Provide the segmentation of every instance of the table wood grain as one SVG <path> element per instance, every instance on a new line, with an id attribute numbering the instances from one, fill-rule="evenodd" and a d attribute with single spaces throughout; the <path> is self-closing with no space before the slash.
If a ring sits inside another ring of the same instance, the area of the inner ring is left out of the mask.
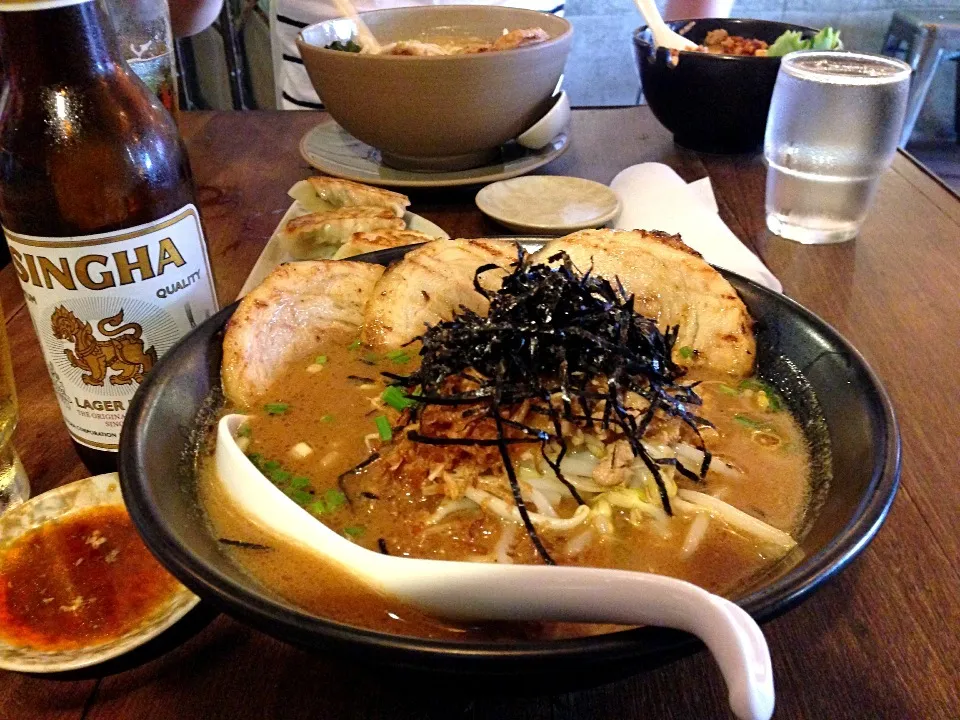
<path id="1" fill-rule="evenodd" d="M 765 626 L 777 676 L 777 718 L 959 718 L 960 712 L 960 483 L 958 477 L 960 450 L 960 200 L 902 154 L 883 178 L 876 204 L 856 242 L 809 248 L 768 234 L 763 221 L 764 169 L 757 156 L 704 156 L 677 147 L 644 107 L 574 112 L 571 149 L 542 172 L 587 177 L 607 184 L 625 166 L 644 161 L 667 162 L 689 181 L 710 175 L 724 221 L 782 280 L 785 292 L 825 319 L 856 345 L 881 377 L 895 405 L 903 436 L 902 486 L 888 520 L 874 542 L 853 565 L 798 608 Z M 658 670 L 600 687 L 557 695 L 502 696 L 492 684 L 449 690 L 443 681 L 417 688 L 396 686 L 388 669 L 361 669 L 335 657 L 314 656 L 282 644 L 222 615 L 174 651 L 133 669 L 103 677 L 69 681 L 0 673 L 0 715 L 4 720 L 170 718 L 448 719 L 567 720 L 593 718 L 727 718 L 724 684 L 705 652 Z M 289 203 L 285 190 L 311 171 L 297 153 L 298 141 L 320 116 L 310 113 L 184 113 L 181 126 L 191 154 L 221 302 L 232 300 Z M 0 272 L 0 300 L 4 305 L 22 411 L 17 443 L 36 493 L 85 475 L 70 445 L 14 275 L 9 266 Z M 457 235 L 471 237 L 505 232 L 475 210 L 472 189 L 414 192 L 412 209 Z"/>

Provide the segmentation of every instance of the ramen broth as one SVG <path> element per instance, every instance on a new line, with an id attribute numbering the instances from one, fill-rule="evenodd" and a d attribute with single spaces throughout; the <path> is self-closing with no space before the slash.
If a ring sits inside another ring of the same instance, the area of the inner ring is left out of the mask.
<path id="1" fill-rule="evenodd" d="M 344 476 L 384 445 L 384 425 L 399 436 L 399 412 L 384 404 L 382 396 L 388 382 L 380 372 L 407 374 L 418 365 L 415 348 L 375 357 L 350 336 L 329 342 L 323 353 L 292 364 L 249 414 L 238 440 L 256 465 L 296 502 L 337 532 L 367 548 L 396 555 L 436 559 L 493 561 L 508 546 L 513 562 L 540 562 L 521 524 L 506 523 L 477 506 L 457 511 L 434 523 L 443 495 L 433 488 L 442 478 L 409 478 L 403 465 L 392 470 L 383 458 Z M 707 447 L 717 459 L 702 483 L 676 476 L 677 486 L 707 493 L 795 537 L 804 523 L 810 495 L 809 449 L 801 429 L 774 392 L 760 381 L 702 377 L 697 390 L 704 401 L 697 414 L 713 423 L 715 429 L 703 431 Z M 270 549 L 225 545 L 225 551 L 251 576 L 291 602 L 314 613 L 359 626 L 414 636 L 466 638 L 498 636 L 498 630 L 465 629 L 440 623 L 372 591 L 341 570 L 253 525 L 234 508 L 215 480 L 211 447 L 200 458 L 200 495 L 215 537 L 262 545 Z M 612 512 L 612 532 L 584 540 L 589 529 L 578 528 L 566 533 L 541 533 L 558 563 L 653 572 L 685 579 L 719 594 L 735 594 L 785 552 L 703 513 L 678 513 L 658 521 L 632 522 L 628 512 Z M 570 635 L 610 630 L 601 627 L 553 626 L 525 632 Z M 569 517 L 577 507 L 570 497 L 558 506 L 560 517 Z"/>

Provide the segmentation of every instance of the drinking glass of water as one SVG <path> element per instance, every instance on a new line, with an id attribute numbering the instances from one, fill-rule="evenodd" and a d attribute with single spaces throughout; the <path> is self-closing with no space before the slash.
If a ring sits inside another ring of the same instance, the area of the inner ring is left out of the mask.
<path id="1" fill-rule="evenodd" d="M 911 68 L 900 60 L 879 56 L 841 52 L 797 52 L 783 57 L 776 82 L 765 134 L 764 154 L 768 167 L 766 186 L 766 223 L 772 233 L 806 244 L 835 243 L 853 239 L 858 233 L 873 200 L 881 175 L 892 162 L 904 118 Z"/>
<path id="2" fill-rule="evenodd" d="M 2 307 L 0 307 L 0 514 L 28 499 L 30 490 L 27 477 L 13 443 L 13 435 L 18 421 L 18 405 L 12 370 L 11 356 L 6 332 Z"/>

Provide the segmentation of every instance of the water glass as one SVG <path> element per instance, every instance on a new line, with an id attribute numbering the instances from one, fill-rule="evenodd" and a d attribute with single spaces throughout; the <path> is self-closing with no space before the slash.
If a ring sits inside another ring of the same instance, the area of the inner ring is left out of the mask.
<path id="1" fill-rule="evenodd" d="M 178 108 L 178 93 L 175 68 L 174 43 L 167 0 L 107 0 L 106 5 L 118 36 L 122 52 L 130 67 L 158 97 L 167 109 L 176 117 Z"/>
<path id="2" fill-rule="evenodd" d="M 18 405 L 12 370 L 11 356 L 6 332 L 2 307 L 0 307 L 0 514 L 28 499 L 30 490 L 27 477 L 13 443 L 13 436 L 18 420 Z"/>
<path id="3" fill-rule="evenodd" d="M 892 58 L 855 53 L 814 51 L 792 53 L 782 59 L 775 86 L 765 134 L 764 154 L 768 167 L 766 186 L 766 224 L 772 233 L 807 245 L 848 241 L 858 234 L 876 192 L 880 176 L 889 167 L 895 153 L 905 113 L 911 68 L 907 64 Z"/>

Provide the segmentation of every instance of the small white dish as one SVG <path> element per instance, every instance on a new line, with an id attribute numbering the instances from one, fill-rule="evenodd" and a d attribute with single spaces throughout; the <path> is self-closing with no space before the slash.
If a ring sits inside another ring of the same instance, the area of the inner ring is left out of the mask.
<path id="1" fill-rule="evenodd" d="M 143 618 L 134 628 L 119 636 L 105 642 L 61 650 L 44 650 L 20 644 L 13 644 L 0 637 L 0 668 L 13 671 L 35 673 L 53 673 L 74 670 L 95 665 L 124 654 L 142 645 L 173 625 L 199 602 L 199 598 L 178 583 L 176 589 L 148 616 Z M 124 507 L 117 473 L 111 473 L 87 478 L 59 487 L 35 497 L 0 517 L 0 558 L 5 553 L 7 547 L 28 532 L 44 524 L 90 508 L 113 506 Z"/>
<path id="2" fill-rule="evenodd" d="M 515 231 L 545 234 L 561 234 L 582 229 L 601 227 L 618 217 L 621 209 L 620 201 L 614 192 L 600 183 L 576 177 L 538 175 L 512 179 L 494 183 L 478 191 L 475 201 L 481 211 L 501 224 Z"/>
<path id="3" fill-rule="evenodd" d="M 306 133 L 300 143 L 300 155 L 313 167 L 329 175 L 367 184 L 399 188 L 430 187 L 450 187 L 483 184 L 527 174 L 561 156 L 570 147 L 569 135 L 564 133 L 552 138 L 548 144 L 536 151 L 522 147 L 517 143 L 509 143 L 502 148 L 501 160 L 485 166 L 457 171 L 433 172 L 419 172 L 396 169 L 383 164 L 379 151 L 350 135 L 329 117 Z"/>
<path id="4" fill-rule="evenodd" d="M 561 91 L 554 104 L 532 127 L 517 137 L 517 143 L 532 150 L 538 150 L 548 145 L 555 138 L 569 128 L 572 113 L 569 99 L 566 91 Z"/>

